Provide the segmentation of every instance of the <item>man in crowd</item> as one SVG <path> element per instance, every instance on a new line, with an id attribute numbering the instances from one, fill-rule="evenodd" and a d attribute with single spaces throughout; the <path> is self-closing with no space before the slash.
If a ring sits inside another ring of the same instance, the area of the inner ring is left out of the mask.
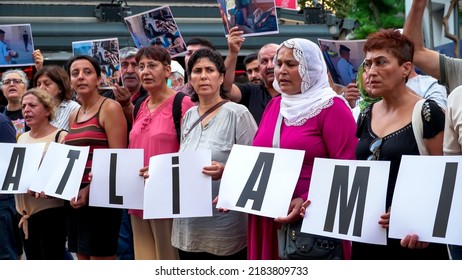
<path id="1" fill-rule="evenodd" d="M 135 56 L 139 49 L 132 47 L 126 47 L 119 50 L 120 66 L 120 74 L 119 85 L 115 84 L 115 90 L 104 93 L 104 96 L 115 100 L 119 102 L 123 108 L 126 119 L 131 124 L 134 105 L 137 100 L 144 97 L 147 93 L 141 86 L 141 82 L 137 72 L 138 65 L 135 59 Z"/>
<path id="2" fill-rule="evenodd" d="M 263 82 L 260 74 L 258 58 L 258 53 L 251 53 L 244 58 L 243 62 L 245 66 L 246 70 L 246 74 L 248 78 L 249 81 L 258 85 L 259 84 Z"/>
<path id="3" fill-rule="evenodd" d="M 257 84 L 252 83 L 238 84 L 234 85 L 235 71 L 238 54 L 245 38 L 241 37 L 244 31 L 239 31 L 237 27 L 232 27 L 228 39 L 229 52 L 225 61 L 225 65 L 227 70 L 224 82 L 224 86 L 225 90 L 229 90 L 231 100 L 237 102 L 246 106 L 252 114 L 257 124 L 259 124 L 264 110 L 270 99 L 280 94 L 273 88 L 274 74 L 274 68 L 273 59 L 276 54 L 277 44 L 267 44 L 261 47 L 258 53 L 259 70 L 263 83 Z"/>

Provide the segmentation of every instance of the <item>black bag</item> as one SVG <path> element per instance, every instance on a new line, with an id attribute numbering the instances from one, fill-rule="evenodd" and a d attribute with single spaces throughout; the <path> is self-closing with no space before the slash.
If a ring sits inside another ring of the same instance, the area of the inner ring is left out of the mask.
<path id="1" fill-rule="evenodd" d="M 182 114 L 182 101 L 186 94 L 182 92 L 179 92 L 175 95 L 172 110 L 173 119 L 177 135 L 177 139 L 180 144 L 181 140 L 181 120 Z M 143 97 L 138 99 L 134 105 L 133 120 L 135 120 L 141 105 L 147 97 L 147 95 Z"/>
<path id="2" fill-rule="evenodd" d="M 281 259 L 296 260 L 337 260 L 342 259 L 342 255 L 343 251 L 342 246 L 342 240 L 328 237 L 321 236 L 300 232 L 302 220 L 298 222 L 290 224 L 283 224 L 281 229 L 278 232 L 278 243 L 279 256 Z"/>

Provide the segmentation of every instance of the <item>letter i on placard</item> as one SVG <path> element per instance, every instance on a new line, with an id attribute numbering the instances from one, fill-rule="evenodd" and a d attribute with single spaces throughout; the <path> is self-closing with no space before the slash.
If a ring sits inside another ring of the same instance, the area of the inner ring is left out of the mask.
<path id="1" fill-rule="evenodd" d="M 173 210 L 173 214 L 179 214 L 180 212 L 180 189 L 179 168 L 179 158 L 178 156 L 174 156 L 173 158 L 172 156 L 172 196 L 173 202 L 172 200 Z"/>

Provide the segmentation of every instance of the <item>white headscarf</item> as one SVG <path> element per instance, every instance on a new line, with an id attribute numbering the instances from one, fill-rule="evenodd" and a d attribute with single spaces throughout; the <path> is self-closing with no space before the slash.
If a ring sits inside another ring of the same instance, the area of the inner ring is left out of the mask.
<path id="1" fill-rule="evenodd" d="M 284 41 L 277 49 L 277 53 L 283 46 L 293 50 L 293 56 L 299 63 L 298 70 L 302 80 L 301 87 L 301 93 L 288 95 L 283 92 L 279 86 L 275 77 L 273 84 L 274 89 L 281 93 L 282 98 L 280 112 L 284 119 L 286 125 L 300 125 L 306 122 L 306 120 L 318 115 L 324 108 L 330 107 L 333 103 L 333 98 L 337 97 L 341 98 L 330 86 L 327 73 L 327 68 L 320 48 L 314 43 L 306 39 L 295 38 Z M 276 71 L 280 68 L 277 64 L 277 54 L 274 58 L 274 70 L 276 76 Z"/>

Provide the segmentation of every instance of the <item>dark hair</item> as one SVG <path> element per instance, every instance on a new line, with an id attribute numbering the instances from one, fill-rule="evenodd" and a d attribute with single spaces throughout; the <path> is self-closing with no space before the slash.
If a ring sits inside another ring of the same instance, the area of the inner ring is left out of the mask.
<path id="1" fill-rule="evenodd" d="M 246 65 L 254 61 L 254 60 L 258 60 L 258 53 L 254 52 L 255 53 L 252 53 L 246 56 L 243 61 L 244 65 Z"/>
<path id="2" fill-rule="evenodd" d="M 209 48 L 212 50 L 216 50 L 214 44 L 207 39 L 202 37 L 193 37 L 186 42 L 186 46 L 193 45 L 201 45 Z"/>
<path id="3" fill-rule="evenodd" d="M 58 87 L 60 90 L 59 97 L 60 101 L 67 100 L 71 100 L 72 96 L 69 78 L 69 76 L 63 68 L 59 66 L 55 65 L 50 65 L 44 67 L 37 71 L 38 72 L 34 75 L 33 82 L 33 86 L 37 88 L 37 83 L 38 79 L 42 76 L 46 76 L 59 86 Z"/>
<path id="4" fill-rule="evenodd" d="M 70 69 L 73 63 L 78 60 L 86 60 L 90 62 L 94 68 L 96 72 L 97 77 L 100 78 L 101 78 L 101 68 L 97 59 L 93 57 L 85 55 L 80 55 L 72 57 L 67 61 L 67 63 L 66 70 L 70 78 L 71 74 Z"/>
<path id="5" fill-rule="evenodd" d="M 363 49 L 365 53 L 369 51 L 376 50 L 380 50 L 384 49 L 389 52 L 398 59 L 399 66 L 406 62 L 413 62 L 414 49 L 414 45 L 412 41 L 408 39 L 405 35 L 401 34 L 398 30 L 392 29 L 382 29 L 377 32 L 369 35 Z"/>
<path id="6" fill-rule="evenodd" d="M 135 56 L 135 59 L 138 64 L 143 56 L 160 62 L 164 65 L 170 65 L 171 63 L 171 59 L 170 55 L 166 49 L 162 47 L 155 45 L 151 45 L 153 46 L 142 47 Z"/>
<path id="7" fill-rule="evenodd" d="M 220 74 L 225 75 L 226 73 L 226 69 L 223 58 L 220 53 L 214 50 L 207 49 L 203 48 L 205 49 L 200 49 L 194 52 L 190 58 L 188 62 L 187 72 L 189 77 L 191 77 L 192 70 L 194 66 L 200 59 L 205 58 L 211 61 L 215 66 Z M 220 87 L 220 97 L 225 98 L 223 99 L 228 99 L 227 92 L 223 89 L 223 83 Z M 196 102 L 199 100 L 197 93 L 194 92 L 191 97 L 191 101 Z"/>

